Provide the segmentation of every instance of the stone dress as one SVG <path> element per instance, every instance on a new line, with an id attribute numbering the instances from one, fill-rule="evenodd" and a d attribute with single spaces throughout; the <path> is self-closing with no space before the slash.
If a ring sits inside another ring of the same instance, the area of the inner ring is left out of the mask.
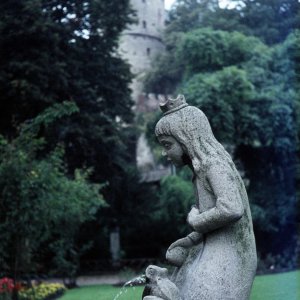
<path id="1" fill-rule="evenodd" d="M 171 278 L 180 290 L 182 299 L 187 300 L 249 300 L 251 289 L 256 270 L 257 260 L 255 241 L 249 204 L 246 191 L 242 180 L 234 166 L 229 166 L 220 161 L 213 161 L 205 172 L 198 172 L 193 179 L 196 193 L 196 205 L 200 211 L 200 216 L 194 228 L 197 232 L 203 234 L 203 242 L 190 248 L 188 256 L 183 265 L 175 270 Z"/>

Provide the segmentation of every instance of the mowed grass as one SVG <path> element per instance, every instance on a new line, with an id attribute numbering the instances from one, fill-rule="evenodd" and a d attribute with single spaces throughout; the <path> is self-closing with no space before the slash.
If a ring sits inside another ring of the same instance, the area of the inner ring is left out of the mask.
<path id="1" fill-rule="evenodd" d="M 121 292 L 121 288 L 116 287 L 108 285 L 94 285 L 90 286 L 81 287 L 76 289 L 69 290 L 58 300 L 113 300 Z M 123 289 L 122 292 L 117 299 L 120 300 L 136 300 L 134 299 L 140 300 L 143 292 L 143 287 L 136 287 L 132 288 Z"/>
<path id="2" fill-rule="evenodd" d="M 250 299 L 253 300 L 300 300 L 300 271 L 296 271 L 294 272 L 281 273 L 272 275 L 256 276 Z"/>
<path id="3" fill-rule="evenodd" d="M 291 272 L 272 275 L 257 276 L 255 279 L 250 300 L 300 300 L 300 271 L 294 271 L 296 272 Z M 113 300 L 121 292 L 121 288 L 105 285 L 98 285 L 94 286 L 87 286 L 67 291 L 59 300 Z M 136 287 L 124 290 L 117 300 L 140 300 L 142 295 L 143 287 Z"/>

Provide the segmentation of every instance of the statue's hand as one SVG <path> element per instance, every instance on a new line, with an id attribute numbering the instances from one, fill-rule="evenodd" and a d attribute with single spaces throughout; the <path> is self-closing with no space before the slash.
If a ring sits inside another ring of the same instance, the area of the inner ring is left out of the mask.
<path id="1" fill-rule="evenodd" d="M 187 237 L 185 237 L 177 240 L 169 246 L 168 251 L 172 250 L 173 248 L 178 247 L 188 248 L 192 246 L 193 246 L 192 240 Z"/>
<path id="2" fill-rule="evenodd" d="M 197 219 L 199 215 L 199 210 L 197 208 L 193 206 L 191 210 L 188 215 L 187 220 L 188 224 L 194 228 L 196 224 Z"/>

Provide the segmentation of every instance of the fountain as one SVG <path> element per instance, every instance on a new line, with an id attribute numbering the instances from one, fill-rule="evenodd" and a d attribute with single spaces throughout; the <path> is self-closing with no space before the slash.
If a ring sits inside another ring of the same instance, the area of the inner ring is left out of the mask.
<path id="1" fill-rule="evenodd" d="M 123 285 L 121 289 L 114 298 L 113 300 L 117 300 L 118 299 L 124 294 L 127 292 L 127 289 L 132 287 L 135 288 L 135 286 L 138 286 L 146 284 L 146 276 L 147 275 L 143 274 L 128 281 Z"/>
<path id="2" fill-rule="evenodd" d="M 143 300 L 248 300 L 256 270 L 257 260 L 256 249 L 250 209 L 246 191 L 242 180 L 230 156 L 219 142 L 215 139 L 208 121 L 203 112 L 197 108 L 187 104 L 183 95 L 179 95 L 176 99 L 169 99 L 160 105 L 164 114 L 156 126 L 155 133 L 159 142 L 164 148 L 163 155 L 167 156 L 176 167 L 188 166 L 194 174 L 193 181 L 195 188 L 195 204 L 188 213 L 187 220 L 192 232 L 185 237 L 179 239 L 170 245 L 166 254 L 166 258 L 171 265 L 175 266 L 174 272 L 169 277 L 167 269 L 154 266 L 149 266 L 146 270 L 147 283 L 143 295 Z"/>

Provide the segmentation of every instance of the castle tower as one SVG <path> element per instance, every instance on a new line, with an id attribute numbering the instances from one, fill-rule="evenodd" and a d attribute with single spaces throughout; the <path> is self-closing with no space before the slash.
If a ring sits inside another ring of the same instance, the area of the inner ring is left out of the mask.
<path id="1" fill-rule="evenodd" d="M 162 35 L 165 25 L 165 5 L 164 0 L 131 0 L 131 6 L 136 11 L 137 23 L 131 25 L 128 29 L 123 32 L 120 43 L 120 54 L 128 61 L 131 66 L 131 70 L 134 75 L 135 76 L 131 85 L 133 99 L 135 103 L 135 108 L 136 112 L 152 111 L 158 109 L 158 102 L 154 95 L 145 95 L 143 87 L 143 76 L 150 70 L 157 55 L 165 50 L 162 40 Z M 137 167 L 142 171 L 152 170 L 155 166 L 154 157 L 144 134 L 142 134 L 137 141 L 136 160 L 137 158 Z"/>
<path id="2" fill-rule="evenodd" d="M 139 97 L 143 92 L 142 77 L 151 67 L 151 63 L 156 56 L 164 50 L 164 46 L 161 39 L 161 35 L 164 28 L 165 20 L 165 15 L 164 0 L 131 0 L 131 4 L 134 10 L 136 11 L 138 23 L 136 24 L 132 24 L 127 30 L 123 32 L 120 45 L 120 51 L 124 58 L 128 60 L 132 68 L 132 71 L 135 77 L 131 87 L 133 91 L 133 98 L 136 103 Z"/>

